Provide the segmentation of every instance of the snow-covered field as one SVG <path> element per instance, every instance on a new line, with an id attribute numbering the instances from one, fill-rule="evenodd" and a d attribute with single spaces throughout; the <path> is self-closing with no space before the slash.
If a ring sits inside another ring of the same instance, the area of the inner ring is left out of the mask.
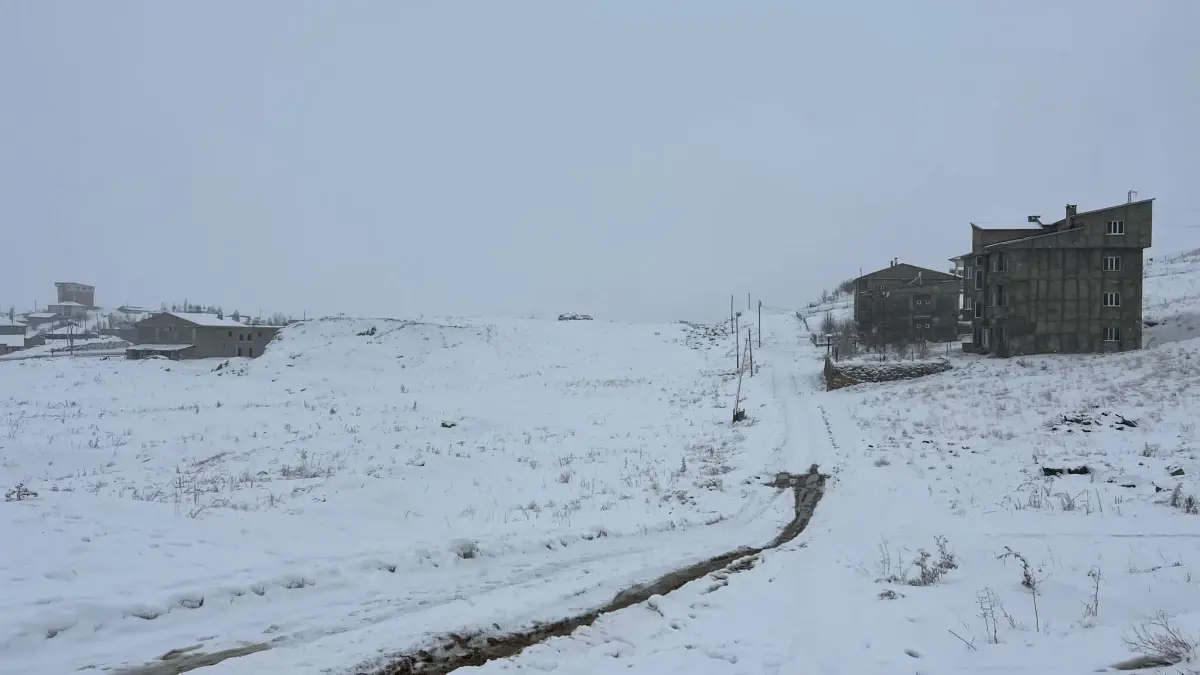
<path id="1" fill-rule="evenodd" d="M 199 642 L 206 652 L 246 642 L 268 642 L 279 648 L 405 617 L 409 622 L 380 631 L 378 645 L 358 645 L 334 665 L 351 666 L 375 649 L 409 647 L 424 634 L 539 616 L 540 608 L 610 597 L 624 585 L 744 544 L 762 544 L 788 517 L 788 504 L 762 483 L 769 472 L 786 467 L 778 413 L 762 377 L 745 380 L 753 424 L 730 426 L 734 393 L 732 343 L 681 325 L 640 326 L 593 322 L 408 322 L 328 319 L 290 327 L 259 360 L 208 361 L 35 359 L 0 364 L 0 458 L 6 491 L 20 483 L 38 496 L 0 503 L 0 672 L 48 673 L 143 662 Z"/>
<path id="2" fill-rule="evenodd" d="M 952 352 L 953 371 L 921 379 L 821 392 L 821 356 L 794 312 L 767 312 L 758 376 L 745 381 L 751 424 L 731 427 L 730 342 L 681 326 L 635 326 L 590 322 L 314 322 L 292 329 L 258 361 L 187 363 L 47 359 L 1 364 L 0 454 L 7 483 L 24 480 L 39 496 L 0 505 L 6 553 L 0 560 L 0 672 L 52 673 L 149 661 L 170 649 L 202 644 L 204 652 L 259 641 L 272 649 L 206 667 L 204 674 L 341 672 L 451 630 L 490 629 L 499 633 L 600 605 L 622 587 L 741 544 L 763 544 L 790 515 L 787 496 L 760 485 L 769 472 L 817 464 L 833 477 L 809 529 L 794 541 L 727 572 L 601 618 L 591 626 L 464 672 L 531 670 L 570 673 L 1092 673 L 1152 650 L 1130 648 L 1125 641 L 1163 634 L 1157 616 L 1177 630 L 1185 653 L 1200 639 L 1200 459 L 1200 337 L 1188 337 L 1200 310 L 1200 255 L 1159 260 L 1147 268 L 1147 349 L 1136 353 L 993 359 Z M 1190 672 L 1184 662 L 1162 673 Z"/>
<path id="3" fill-rule="evenodd" d="M 835 477 L 809 529 L 791 545 L 760 555 L 753 570 L 734 575 L 715 593 L 695 583 L 669 596 L 611 615 L 574 635 L 531 648 L 513 662 L 527 667 L 575 673 L 633 672 L 638 673 L 1092 673 L 1155 650 L 1138 637 L 1170 637 L 1162 620 L 1180 637 L 1155 644 L 1193 657 L 1200 630 L 1200 517 L 1195 514 L 1200 487 L 1196 429 L 1200 399 L 1200 339 L 1187 339 L 1189 317 L 1200 311 L 1200 256 L 1193 255 L 1149 266 L 1147 318 L 1161 322 L 1147 333 L 1160 346 L 1122 355 L 1041 357 L 1002 360 L 955 354 L 953 371 L 919 380 L 862 386 L 815 394 L 803 390 L 818 377 L 818 355 L 780 341 L 759 353 L 766 370 L 795 373 L 801 386 L 780 395 L 785 410 L 817 410 L 830 430 Z M 1192 672 L 1198 665 L 1181 663 L 1160 672 Z M 497 673 L 511 666 L 497 661 L 477 670 Z M 843 307 L 820 307 L 808 319 L 814 328 L 823 309 L 845 312 Z"/>

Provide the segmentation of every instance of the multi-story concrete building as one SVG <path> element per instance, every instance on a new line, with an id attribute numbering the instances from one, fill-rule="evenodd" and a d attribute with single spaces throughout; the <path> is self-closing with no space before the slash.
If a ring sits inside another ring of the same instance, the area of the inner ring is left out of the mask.
<path id="1" fill-rule="evenodd" d="M 137 344 L 127 349 L 127 358 L 141 358 L 152 355 L 162 355 L 171 358 L 203 358 L 256 357 L 262 354 L 267 345 L 281 328 L 276 326 L 247 325 L 219 314 L 160 312 L 136 323 Z"/>
<path id="2" fill-rule="evenodd" d="M 864 342 L 877 345 L 892 344 L 899 342 L 949 342 L 957 339 L 961 279 L 956 275 L 894 261 L 887 267 L 859 277 L 854 282 L 854 315 L 859 334 Z"/>
<path id="3" fill-rule="evenodd" d="M 71 302 L 78 303 L 88 309 L 92 309 L 95 307 L 94 298 L 95 290 L 94 286 L 72 282 L 55 282 L 57 293 L 57 302 L 61 304 Z"/>
<path id="4" fill-rule="evenodd" d="M 1074 205 L 1067 205 L 1064 219 L 1045 225 L 1034 215 L 1028 219 L 1039 226 L 1009 229 L 984 229 L 972 224 L 972 251 L 956 259 L 965 269 L 963 284 L 963 318 L 971 324 L 972 341 L 966 349 L 1003 356 L 1042 353 L 1110 352 L 1140 349 L 1142 344 L 1143 251 L 1152 244 L 1152 198 L 1080 213 Z"/>

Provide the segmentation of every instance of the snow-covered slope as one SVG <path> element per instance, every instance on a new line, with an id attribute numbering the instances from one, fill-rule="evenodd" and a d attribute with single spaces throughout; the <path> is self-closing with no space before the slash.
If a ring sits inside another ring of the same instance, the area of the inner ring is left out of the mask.
<path id="1" fill-rule="evenodd" d="M 1157 341 L 1144 351 L 1106 356 L 1072 355 L 1001 359 L 959 355 L 948 373 L 911 381 L 858 386 L 831 392 L 814 391 L 822 356 L 799 339 L 778 341 L 759 353 L 767 369 L 795 373 L 796 391 L 781 391 L 781 406 L 818 413 L 833 440 L 833 480 L 809 529 L 792 545 L 760 555 L 751 569 L 731 576 L 714 592 L 707 579 L 651 603 L 616 613 L 571 636 L 536 646 L 512 661 L 490 663 L 474 672 L 510 672 L 514 666 L 584 674 L 624 673 L 1078 673 L 1111 672 L 1112 665 L 1174 649 L 1194 660 L 1200 635 L 1200 436 L 1200 337 L 1186 337 L 1200 303 L 1200 256 L 1194 254 L 1148 265 L 1147 310 Z M 1196 663 L 1182 663 L 1152 672 L 1195 673 Z"/>
<path id="2" fill-rule="evenodd" d="M 734 390 L 732 338 L 676 324 L 645 326 L 598 322 L 476 321 L 433 323 L 332 319 L 289 326 L 258 360 L 170 362 L 87 359 L 39 359 L 0 363 L 0 453 L 6 490 L 20 483 L 38 495 L 0 505 L 0 672 L 60 672 L 148 661 L 171 649 L 202 642 L 206 651 L 247 641 L 272 641 L 278 648 L 403 617 L 409 622 L 379 631 L 379 648 L 404 646 L 428 631 L 505 622 L 548 607 L 606 599 L 623 585 L 742 544 L 765 542 L 788 515 L 788 504 L 760 483 L 765 472 L 791 467 L 782 453 L 781 418 L 761 377 L 744 382 L 753 424 L 730 426 Z M 348 667 L 377 646 L 362 644 L 340 658 Z"/>

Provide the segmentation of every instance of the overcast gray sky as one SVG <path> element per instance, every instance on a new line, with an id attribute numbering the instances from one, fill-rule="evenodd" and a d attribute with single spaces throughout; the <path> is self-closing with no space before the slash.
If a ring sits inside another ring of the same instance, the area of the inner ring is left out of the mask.
<path id="1" fill-rule="evenodd" d="M 1086 210 L 1124 201 L 1128 188 L 1157 199 L 1153 256 L 1199 244 L 1200 206 L 1200 3 L 1195 0 L 798 1 L 426 2 L 58 2 L 0 0 L 0 304 L 53 302 L 53 281 L 92 282 L 102 305 L 188 300 L 249 311 L 516 316 L 576 311 L 617 319 L 719 319 L 732 292 L 782 306 L 800 305 L 840 280 L 883 265 L 892 257 L 940 269 L 969 246 L 969 223 L 1021 226 L 1029 213 L 1057 219 L 1068 201 Z"/>

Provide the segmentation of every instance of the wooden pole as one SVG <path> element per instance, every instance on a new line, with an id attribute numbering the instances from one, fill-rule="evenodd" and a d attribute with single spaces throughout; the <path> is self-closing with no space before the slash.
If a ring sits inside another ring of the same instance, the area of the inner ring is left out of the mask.
<path id="1" fill-rule="evenodd" d="M 740 329 L 737 315 L 735 313 L 734 318 L 734 327 L 733 334 L 735 349 L 735 367 L 740 370 L 741 366 L 740 355 Z"/>
<path id="2" fill-rule="evenodd" d="M 752 337 L 752 329 L 748 328 L 747 340 L 748 348 L 749 360 L 750 376 L 753 377 L 754 375 L 753 342 Z"/>
<path id="3" fill-rule="evenodd" d="M 761 299 L 758 303 L 758 328 L 759 332 L 758 337 L 758 345 L 761 350 L 762 344 L 762 331 L 761 324 L 762 308 L 762 304 Z"/>

